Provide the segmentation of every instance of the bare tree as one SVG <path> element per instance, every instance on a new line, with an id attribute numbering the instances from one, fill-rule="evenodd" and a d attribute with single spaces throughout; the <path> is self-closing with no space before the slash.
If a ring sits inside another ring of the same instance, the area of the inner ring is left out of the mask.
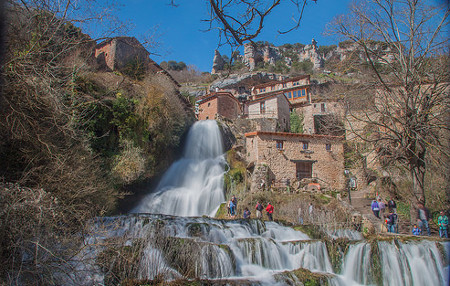
<path id="1" fill-rule="evenodd" d="M 208 21 L 210 25 L 210 29 L 218 29 L 220 32 L 221 41 L 234 47 L 240 46 L 247 42 L 252 42 L 261 32 L 267 17 L 281 4 L 282 0 L 241 0 L 237 1 L 233 0 L 209 0 L 210 14 Z M 297 12 L 294 19 L 295 24 L 283 31 L 280 30 L 279 33 L 287 33 L 298 28 L 303 14 L 304 9 L 307 4 L 307 0 L 291 0 L 286 2 L 293 6 L 293 11 Z"/>
<path id="2" fill-rule="evenodd" d="M 5 22 L 6 42 L 4 46 L 4 56 L 0 70 L 1 79 L 0 116 L 0 173 L 6 184 L 0 184 L 0 202 L 2 213 L 0 221 L 2 249 L 0 259 L 3 263 L 0 268 L 0 283 L 17 284 L 49 284 L 55 271 L 54 265 L 67 265 L 67 260 L 73 253 L 70 243 L 78 244 L 80 239 L 73 235 L 78 232 L 88 218 L 105 212 L 113 208 L 118 194 L 110 186 L 99 166 L 99 162 L 89 149 L 85 138 L 73 125 L 82 118 L 76 115 L 74 107 L 81 100 L 74 88 L 78 72 L 91 64 L 94 41 L 81 32 L 80 25 L 107 19 L 108 15 L 89 10 L 94 0 L 79 1 L 71 0 L 58 1 L 44 0 L 6 0 L 4 6 Z M 27 187 L 12 186 L 10 181 Z"/>
<path id="3" fill-rule="evenodd" d="M 447 34 L 449 10 L 447 6 L 429 5 L 426 1 L 416 0 L 372 0 L 359 2 L 351 6 L 349 15 L 336 18 L 331 27 L 331 31 L 353 42 L 364 51 L 367 60 L 365 64 L 374 79 L 368 83 L 377 89 L 371 102 L 364 111 L 355 112 L 350 109 L 350 117 L 356 120 L 361 128 L 350 125 L 360 139 L 373 143 L 380 157 L 386 165 L 400 164 L 409 171 L 412 184 L 411 197 L 411 219 L 415 219 L 415 213 L 418 202 L 425 203 L 425 175 L 431 161 L 435 162 L 448 163 L 449 153 L 448 142 L 444 139 L 450 129 L 445 121 L 449 108 L 448 47 Z"/>
<path id="4" fill-rule="evenodd" d="M 288 27 L 284 30 L 279 30 L 279 34 L 285 34 L 299 28 L 303 13 L 308 1 L 306 0 L 228 0 L 206 0 L 209 11 L 209 18 L 204 21 L 209 23 L 209 30 L 219 30 L 220 36 L 219 45 L 227 44 L 234 48 L 241 46 L 247 42 L 252 42 L 262 31 L 267 17 L 272 14 L 278 6 L 285 2 L 292 6 L 292 11 L 296 12 L 292 15 L 294 23 L 292 27 Z M 177 0 L 170 0 L 169 4 L 175 7 L 178 6 Z M 318 0 L 310 0 L 315 2 Z"/>

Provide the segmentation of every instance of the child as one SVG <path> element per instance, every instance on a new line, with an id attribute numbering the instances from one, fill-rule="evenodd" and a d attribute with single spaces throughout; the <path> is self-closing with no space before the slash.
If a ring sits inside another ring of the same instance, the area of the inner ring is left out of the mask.
<path id="1" fill-rule="evenodd" d="M 412 234 L 415 235 L 420 235 L 421 233 L 420 227 L 419 229 L 417 226 L 418 225 L 414 225 L 412 230 Z"/>

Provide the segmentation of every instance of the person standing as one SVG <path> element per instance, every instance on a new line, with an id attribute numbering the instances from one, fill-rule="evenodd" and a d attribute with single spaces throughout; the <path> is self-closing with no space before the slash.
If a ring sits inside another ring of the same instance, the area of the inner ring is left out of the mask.
<path id="1" fill-rule="evenodd" d="M 371 209 L 372 209 L 374 215 L 378 218 L 380 218 L 379 213 L 379 206 L 377 201 L 375 200 L 373 200 L 371 205 Z"/>
<path id="2" fill-rule="evenodd" d="M 444 211 L 441 211 L 439 216 L 438 219 L 439 233 L 441 238 L 448 238 L 448 217 L 445 215 Z"/>
<path id="3" fill-rule="evenodd" d="M 392 197 L 391 197 L 389 201 L 388 202 L 388 206 L 389 212 L 393 212 L 396 213 L 396 204 Z"/>
<path id="4" fill-rule="evenodd" d="M 256 213 L 256 217 L 259 219 L 263 218 L 262 217 L 262 211 L 264 208 L 260 203 L 259 201 L 258 201 L 255 207 Z"/>
<path id="5" fill-rule="evenodd" d="M 309 203 L 308 211 L 309 215 L 310 223 L 311 223 L 315 220 L 313 219 L 314 213 L 314 207 L 312 203 Z"/>
<path id="6" fill-rule="evenodd" d="M 299 223 L 303 225 L 303 216 L 302 209 L 300 206 L 298 209 L 298 217 Z"/>
<path id="7" fill-rule="evenodd" d="M 396 233 L 396 226 L 398 218 L 397 214 L 391 211 L 388 217 L 387 224 L 388 232 L 392 233 Z"/>
<path id="8" fill-rule="evenodd" d="M 230 200 L 229 204 L 230 208 L 230 214 L 232 218 L 234 218 L 236 214 L 236 208 L 235 210 L 236 205 L 234 204 L 233 200 Z"/>
<path id="9" fill-rule="evenodd" d="M 247 206 L 244 210 L 243 214 L 243 218 L 245 219 L 249 219 L 251 214 L 252 213 L 248 210 Z"/>
<path id="10" fill-rule="evenodd" d="M 383 202 L 381 198 L 378 198 L 379 213 L 379 217 L 382 218 L 384 218 L 384 215 L 386 207 L 385 203 Z"/>
<path id="11" fill-rule="evenodd" d="M 235 208 L 235 212 L 237 212 L 237 197 L 236 199 L 235 195 L 232 195 L 231 201 L 233 202 Z"/>
<path id="12" fill-rule="evenodd" d="M 269 202 L 266 208 L 266 210 L 269 221 L 272 221 L 273 219 L 273 215 L 272 217 L 274 209 L 274 208 L 271 204 L 270 202 Z"/>
<path id="13" fill-rule="evenodd" d="M 417 220 L 418 222 L 422 233 L 424 233 L 424 227 L 427 231 L 428 236 L 432 235 L 431 234 L 430 229 L 428 224 L 429 218 L 429 210 L 425 207 L 423 203 L 419 203 L 417 213 Z"/>

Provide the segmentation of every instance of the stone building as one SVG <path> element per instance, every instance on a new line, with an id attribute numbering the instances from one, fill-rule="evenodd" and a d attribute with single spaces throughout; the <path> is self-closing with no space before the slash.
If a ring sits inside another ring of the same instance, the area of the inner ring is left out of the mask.
<path id="1" fill-rule="evenodd" d="M 162 74 L 167 78 L 178 88 L 181 86 L 170 74 L 151 59 L 149 57 L 150 54 L 135 37 L 116 37 L 105 40 L 95 47 L 95 57 L 100 65 L 110 71 L 122 71 L 128 67 L 131 64 L 138 66 L 143 70 L 151 72 L 155 74 Z"/>
<path id="2" fill-rule="evenodd" d="M 201 120 L 215 119 L 217 115 L 230 119 L 234 119 L 241 115 L 241 109 L 239 101 L 229 92 L 218 92 L 207 95 L 196 102 L 196 114 L 198 119 Z"/>
<path id="3" fill-rule="evenodd" d="M 244 107 L 244 117 L 251 119 L 257 119 L 266 118 L 276 119 L 277 121 L 278 130 L 284 131 L 288 131 L 290 128 L 290 110 L 292 106 L 283 93 L 278 93 L 261 97 L 257 99 L 245 102 Z"/>
<path id="4" fill-rule="evenodd" d="M 334 189 L 341 190 L 345 187 L 343 137 L 339 136 L 315 135 L 290 133 L 270 132 L 256 131 L 245 134 L 246 140 L 246 146 L 247 160 L 252 165 L 267 165 L 270 170 L 268 180 L 278 182 L 288 181 L 292 184 L 305 178 L 313 178 L 317 179 L 320 185 Z"/>
<path id="5" fill-rule="evenodd" d="M 342 102 L 334 99 L 312 99 L 311 101 L 302 105 L 298 105 L 294 112 L 296 112 L 303 115 L 303 133 L 312 134 L 319 134 L 341 136 L 345 134 L 344 120 L 345 110 Z"/>
<path id="6" fill-rule="evenodd" d="M 294 105 L 298 104 L 302 104 L 311 100 L 309 92 L 310 84 L 310 75 L 297 76 L 299 77 L 290 78 L 279 81 L 274 81 L 258 85 L 255 85 L 252 89 L 252 98 L 255 99 L 264 96 L 271 95 L 277 93 L 284 93 L 287 99 Z"/>
<path id="7" fill-rule="evenodd" d="M 100 64 L 104 64 L 108 69 L 112 71 L 116 70 L 120 70 L 126 67 L 130 62 L 134 62 L 137 64 L 141 64 L 146 66 L 150 61 L 149 56 L 150 54 L 135 37 L 114 37 L 106 40 L 97 45 L 95 49 L 95 56 Z"/>

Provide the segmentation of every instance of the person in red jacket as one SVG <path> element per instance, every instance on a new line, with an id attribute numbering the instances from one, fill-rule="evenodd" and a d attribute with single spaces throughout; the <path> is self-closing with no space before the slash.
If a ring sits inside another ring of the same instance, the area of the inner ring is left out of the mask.
<path id="1" fill-rule="evenodd" d="M 272 215 L 274 210 L 274 207 L 269 203 L 271 202 L 269 202 L 266 208 L 266 210 L 269 221 L 272 221 L 273 219 Z"/>

